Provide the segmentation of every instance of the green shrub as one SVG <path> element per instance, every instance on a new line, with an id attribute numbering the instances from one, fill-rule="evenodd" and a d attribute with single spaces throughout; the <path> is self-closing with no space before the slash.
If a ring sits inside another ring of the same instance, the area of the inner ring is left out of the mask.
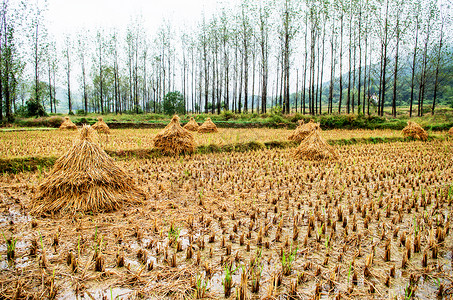
<path id="1" fill-rule="evenodd" d="M 47 122 L 49 127 L 52 127 L 57 128 L 62 124 L 64 119 L 61 117 L 57 116 L 53 116 L 49 118 L 48 117 Z"/>
<path id="2" fill-rule="evenodd" d="M 27 99 L 25 106 L 20 107 L 17 112 L 18 116 L 29 117 L 38 117 L 47 116 L 47 114 L 44 108 L 40 102 L 33 99 L 29 99 L 28 101 Z"/>
<path id="3" fill-rule="evenodd" d="M 173 91 L 175 92 L 170 92 L 165 95 L 163 101 L 163 109 L 164 113 L 168 115 L 179 114 L 183 114 L 185 109 L 184 108 L 184 99 L 182 94 L 178 91 Z"/>
<path id="4" fill-rule="evenodd" d="M 229 121 L 227 120 L 233 119 L 237 119 L 237 116 L 232 112 L 228 110 L 224 110 L 226 111 L 222 111 L 220 115 L 218 116 L 218 120 Z"/>

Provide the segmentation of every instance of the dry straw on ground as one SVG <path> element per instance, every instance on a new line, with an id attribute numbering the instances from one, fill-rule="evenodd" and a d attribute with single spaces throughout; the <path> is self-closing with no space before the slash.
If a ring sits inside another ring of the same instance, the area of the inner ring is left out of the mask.
<path id="1" fill-rule="evenodd" d="M 205 122 L 198 128 L 198 132 L 206 133 L 211 132 L 218 132 L 217 126 L 212 122 L 211 118 L 207 118 Z"/>
<path id="2" fill-rule="evenodd" d="M 403 133 L 404 137 L 410 137 L 421 140 L 426 141 L 428 137 L 428 135 L 426 131 L 418 124 L 414 122 L 410 121 L 408 121 L 407 125 L 402 131 L 402 135 Z"/>
<path id="3" fill-rule="evenodd" d="M 301 143 L 295 150 L 295 156 L 302 159 L 307 160 L 318 160 L 333 159 L 337 159 L 338 157 L 337 151 L 332 146 L 327 143 L 325 139 L 321 137 L 320 132 L 320 128 L 311 132 Z"/>
<path id="4" fill-rule="evenodd" d="M 303 140 L 308 136 L 314 131 L 318 129 L 319 129 L 320 125 L 319 123 L 314 123 L 311 119 L 310 122 L 305 124 L 304 125 L 303 121 L 299 123 L 299 125 L 288 138 L 289 140 L 293 140 L 299 142 Z"/>
<path id="5" fill-rule="evenodd" d="M 170 123 L 165 127 L 163 131 L 156 135 L 154 139 L 154 146 L 165 154 L 172 155 L 187 154 L 195 152 L 195 144 L 193 136 L 189 131 L 181 127 L 179 122 L 179 118 L 176 114 L 172 119 Z"/>
<path id="6" fill-rule="evenodd" d="M 97 122 L 92 126 L 92 128 L 101 133 L 109 134 L 110 132 L 110 130 L 107 124 L 104 122 L 102 117 L 99 117 Z"/>
<path id="7" fill-rule="evenodd" d="M 138 203 L 145 199 L 145 194 L 134 183 L 132 178 L 107 155 L 93 139 L 94 131 L 90 126 L 82 126 L 79 139 L 68 152 L 58 159 L 49 175 L 39 186 L 36 196 L 32 202 L 32 213 L 42 214 L 59 212 L 63 213 L 112 211 L 118 209 L 125 203 Z"/>
<path id="8" fill-rule="evenodd" d="M 60 125 L 59 129 L 68 130 L 76 130 L 77 128 L 77 126 L 66 116 L 64 119 L 63 123 Z"/>
<path id="9" fill-rule="evenodd" d="M 193 117 L 191 117 L 189 122 L 182 127 L 184 128 L 191 131 L 197 131 L 199 127 L 198 123 L 197 123 Z"/>

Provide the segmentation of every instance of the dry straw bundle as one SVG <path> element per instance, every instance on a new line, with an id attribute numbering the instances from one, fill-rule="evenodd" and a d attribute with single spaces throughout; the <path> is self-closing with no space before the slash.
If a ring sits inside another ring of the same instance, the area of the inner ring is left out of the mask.
<path id="1" fill-rule="evenodd" d="M 64 119 L 63 123 L 60 125 L 59 129 L 66 130 L 76 130 L 77 128 L 77 126 L 66 116 Z"/>
<path id="2" fill-rule="evenodd" d="M 179 122 L 179 118 L 176 114 L 172 119 L 170 123 L 166 126 L 162 132 L 156 135 L 154 139 L 154 146 L 159 149 L 164 153 L 170 155 L 175 155 L 191 153 L 195 152 L 195 144 L 193 136 L 190 132 L 182 127 Z"/>
<path id="3" fill-rule="evenodd" d="M 81 129 L 79 139 L 68 152 L 58 159 L 48 177 L 39 185 L 36 197 L 32 200 L 32 213 L 42 214 L 58 212 L 64 213 L 112 211 L 120 208 L 123 203 L 138 203 L 145 199 L 145 194 L 134 183 L 133 179 L 106 154 L 93 139 L 94 130 L 89 126 L 85 126 Z"/>
<path id="4" fill-rule="evenodd" d="M 408 121 L 407 125 L 402 131 L 404 137 L 410 137 L 421 140 L 426 141 L 428 137 L 428 135 L 424 129 L 418 124 L 414 122 Z"/>
<path id="5" fill-rule="evenodd" d="M 448 132 L 449 135 L 452 136 L 453 136 L 453 127 L 451 127 Z"/>
<path id="6" fill-rule="evenodd" d="M 98 117 L 98 122 L 97 122 L 91 127 L 95 130 L 101 133 L 109 134 L 110 132 L 110 130 L 107 124 L 104 122 L 102 117 Z"/>
<path id="7" fill-rule="evenodd" d="M 314 123 L 311 119 L 310 122 L 305 124 L 304 125 L 303 121 L 299 123 L 299 125 L 288 138 L 289 140 L 293 140 L 299 142 L 303 140 L 308 136 L 314 131 L 320 128 L 320 123 Z"/>
<path id="8" fill-rule="evenodd" d="M 183 126 L 183 128 L 191 131 L 198 131 L 199 126 L 197 122 L 195 121 L 193 117 L 191 117 L 189 122 Z"/>
<path id="9" fill-rule="evenodd" d="M 302 159 L 307 160 L 314 160 L 337 159 L 338 155 L 336 151 L 332 146 L 327 143 L 325 139 L 321 137 L 320 132 L 320 128 L 311 132 L 301 143 L 295 150 L 295 156 Z"/>
<path id="10" fill-rule="evenodd" d="M 217 126 L 212 122 L 211 118 L 207 118 L 207 120 L 198 128 L 198 132 L 206 133 L 211 132 L 218 132 Z"/>

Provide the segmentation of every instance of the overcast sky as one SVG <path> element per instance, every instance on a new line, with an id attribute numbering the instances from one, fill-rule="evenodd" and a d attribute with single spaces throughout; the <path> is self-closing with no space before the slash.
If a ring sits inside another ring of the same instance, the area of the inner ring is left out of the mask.
<path id="1" fill-rule="evenodd" d="M 50 23 L 48 28 L 51 33 L 58 37 L 66 33 L 74 33 L 83 28 L 93 29 L 98 27 L 107 28 L 117 27 L 120 29 L 125 27 L 130 22 L 131 17 L 142 16 L 146 27 L 149 33 L 153 35 L 164 19 L 170 20 L 176 29 L 181 26 L 190 26 L 200 20 L 203 12 L 208 16 L 212 15 L 220 5 L 218 0 L 111 0 L 48 0 L 48 6 L 47 18 Z"/>

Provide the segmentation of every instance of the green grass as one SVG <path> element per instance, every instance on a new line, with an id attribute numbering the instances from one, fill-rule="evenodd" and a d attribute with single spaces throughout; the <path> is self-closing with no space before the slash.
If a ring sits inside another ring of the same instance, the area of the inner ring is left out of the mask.
<path id="1" fill-rule="evenodd" d="M 0 159 L 0 173 L 11 173 L 15 174 L 28 171 L 33 172 L 37 170 L 44 170 L 53 166 L 53 165 L 57 159 L 56 157 L 26 157 L 24 158 Z"/>
<path id="2" fill-rule="evenodd" d="M 197 154 L 219 153 L 226 152 L 242 152 L 266 149 L 281 149 L 298 147 L 299 143 L 292 141 L 277 141 L 261 142 L 251 141 L 251 142 L 227 144 L 220 146 L 216 144 L 202 145 L 198 146 L 195 152 Z M 21 158 L 0 159 L 0 173 L 13 173 L 13 174 L 30 171 L 33 172 L 37 170 L 44 170 L 52 167 L 57 159 L 56 157 L 25 157 Z M 360 144 L 369 144 L 388 143 L 410 141 L 416 141 L 412 138 L 394 137 L 370 137 L 368 138 L 356 138 L 332 140 L 327 140 L 328 144 L 338 146 Z M 126 160 L 131 158 L 140 159 L 144 159 L 163 156 L 158 149 L 133 149 L 131 150 L 106 150 L 107 154 L 113 157 Z M 443 140 L 447 137 L 441 136 L 429 136 L 427 141 L 438 140 Z"/>
<path id="3" fill-rule="evenodd" d="M 408 107 L 397 107 L 398 113 L 396 118 L 392 117 L 389 110 L 391 108 L 386 108 L 384 117 L 353 114 L 336 114 L 328 115 L 324 113 L 316 116 L 306 115 L 299 113 L 293 113 L 286 115 L 274 111 L 266 114 L 248 113 L 236 114 L 229 111 L 225 111 L 220 114 L 192 114 L 180 115 L 181 123 L 184 124 L 189 121 L 190 117 L 194 117 L 196 121 L 200 123 L 204 121 L 209 117 L 215 122 L 218 127 L 231 128 L 251 128 L 258 127 L 287 128 L 292 129 L 296 127 L 298 121 L 302 119 L 307 123 L 311 118 L 316 122 L 320 122 L 323 129 L 331 129 L 335 128 L 348 129 L 391 129 L 400 130 L 404 128 L 409 120 Z M 171 116 L 161 114 L 148 113 L 144 114 L 108 114 L 102 115 L 105 122 L 113 128 L 128 128 L 153 127 L 160 128 L 165 126 L 170 121 Z M 453 126 L 453 108 L 445 106 L 439 106 L 434 115 L 427 111 L 423 117 L 412 116 L 411 120 L 418 123 L 426 129 L 435 131 L 442 130 L 447 130 Z M 24 127 L 58 127 L 63 120 L 63 115 L 58 114 L 43 118 L 16 118 L 14 125 Z M 86 115 L 75 115 L 69 116 L 73 122 L 79 125 L 86 124 L 94 124 L 100 114 L 90 113 Z"/>

